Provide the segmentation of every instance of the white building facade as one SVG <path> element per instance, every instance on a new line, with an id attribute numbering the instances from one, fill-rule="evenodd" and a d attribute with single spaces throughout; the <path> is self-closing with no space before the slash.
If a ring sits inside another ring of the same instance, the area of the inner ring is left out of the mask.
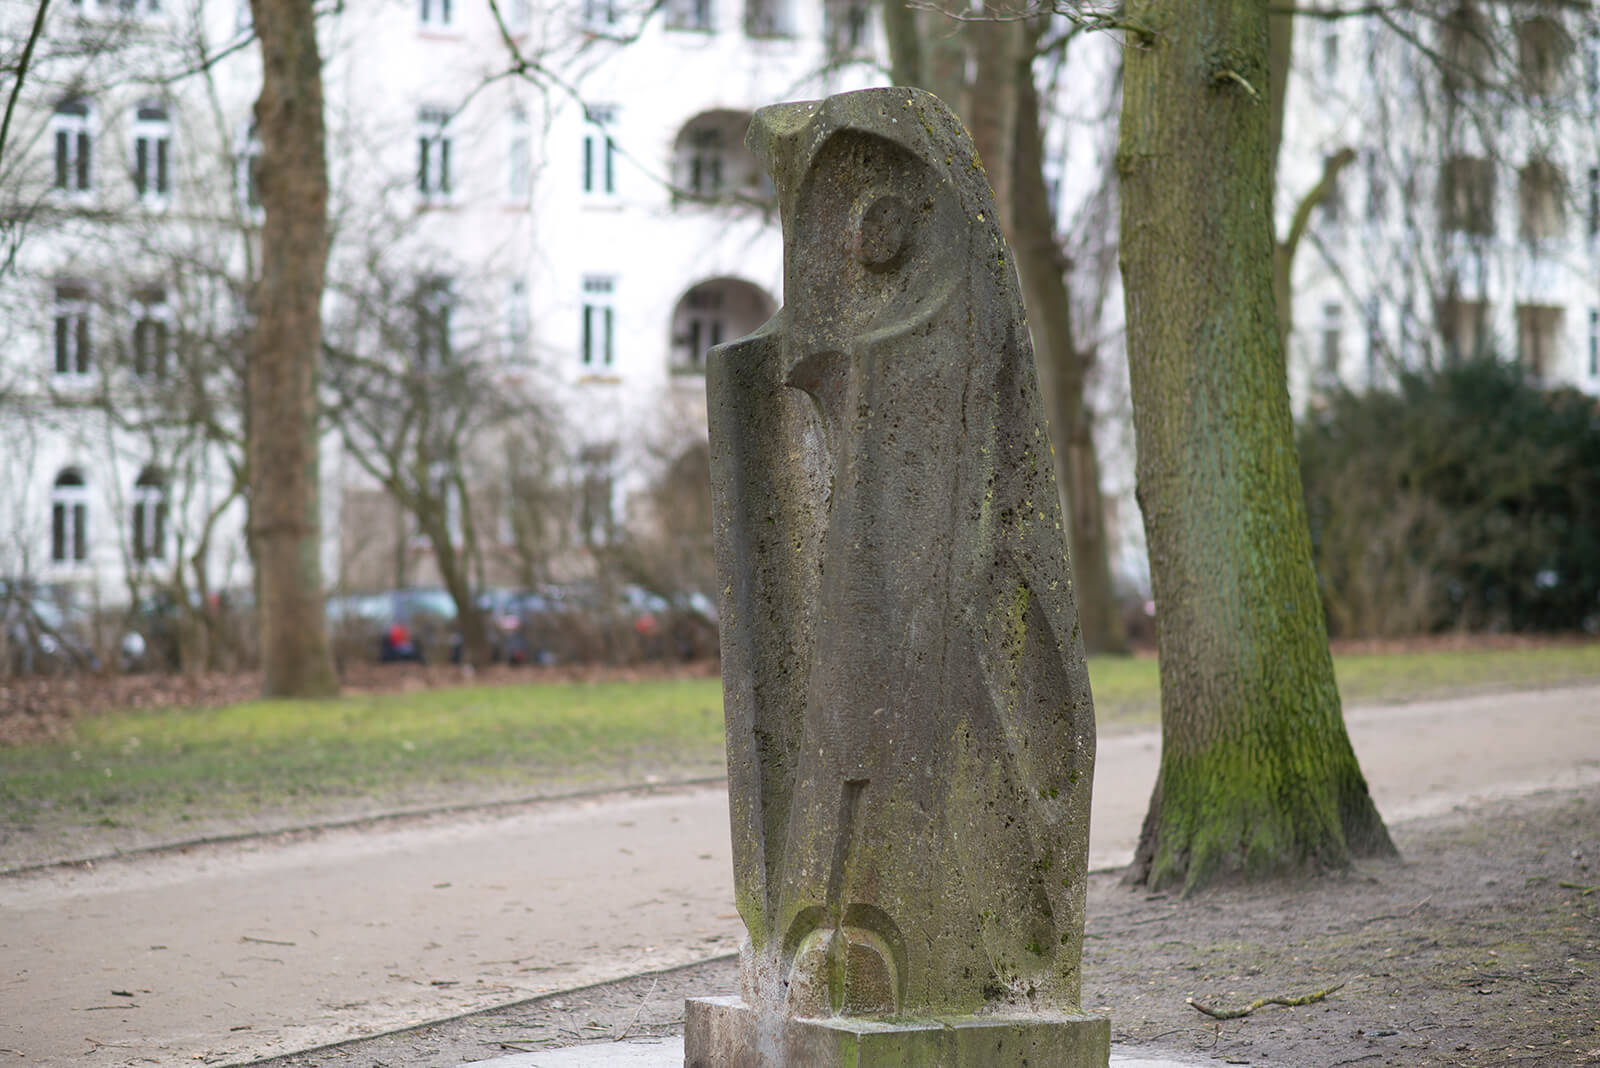
<path id="1" fill-rule="evenodd" d="M 1298 18 L 1278 190 L 1279 232 L 1284 233 L 1298 199 L 1317 184 L 1327 159 L 1349 152 L 1329 197 L 1317 210 L 1295 261 L 1291 382 L 1302 404 L 1337 383 L 1355 389 L 1392 384 L 1397 373 L 1481 355 L 1518 363 L 1535 381 L 1600 395 L 1600 16 L 1587 4 L 1467 2 L 1388 12 L 1378 17 Z"/>
<path id="2" fill-rule="evenodd" d="M 854 59 L 873 49 L 867 5 L 697 0 L 641 10 L 602 0 L 557 5 L 473 0 L 359 0 L 321 18 L 333 230 L 325 311 L 330 346 L 401 373 L 409 362 L 469 352 L 487 371 L 472 388 L 530 397 L 570 479 L 599 493 L 582 522 L 613 529 L 627 520 L 628 500 L 704 430 L 704 352 L 761 324 L 781 301 L 781 243 L 767 183 L 742 144 L 751 111 L 765 103 L 865 86 L 875 77 Z M 5 150 L 0 192 L 18 223 L 5 233 L 16 253 L 0 283 L 5 325 L 0 358 L 0 576 L 88 588 L 111 603 L 198 561 L 210 588 L 248 586 L 239 379 L 261 214 L 256 193 L 260 150 L 251 119 L 260 70 L 245 3 L 215 0 L 187 11 L 152 0 L 131 4 L 83 0 L 54 5 Z M 332 418 L 324 458 L 325 569 L 331 584 L 350 582 L 349 549 L 387 538 L 412 555 L 422 552 L 402 516 L 346 511 L 345 498 L 385 492 L 368 465 L 356 462 Z M 477 482 L 500 480 L 493 434 L 469 442 Z M 34 5 L 4 0 L 7 39 L 24 41 Z M 384 300 L 414 327 L 403 337 L 371 312 Z M 506 523 L 480 523 L 480 543 L 506 537 Z"/>

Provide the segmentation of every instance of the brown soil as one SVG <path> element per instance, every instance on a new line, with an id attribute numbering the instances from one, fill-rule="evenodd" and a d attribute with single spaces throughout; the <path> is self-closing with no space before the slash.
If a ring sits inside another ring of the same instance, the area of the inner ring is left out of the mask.
<path id="1" fill-rule="evenodd" d="M 1112 1018 L 1114 1046 L 1166 1052 L 1189 1059 L 1272 1068 L 1367 1066 L 1590 1065 L 1600 1063 L 1600 863 L 1600 787 L 1499 802 L 1392 827 L 1405 859 L 1300 883 L 1224 888 L 1183 900 L 1125 888 L 1114 871 L 1092 875 L 1083 1004 Z M 527 1001 L 507 1008 L 264 1062 L 282 1068 L 421 1068 L 628 1036 L 669 1034 L 681 1028 L 684 996 L 729 993 L 737 986 L 734 961 L 722 958 L 708 963 Z M 1240 1019 L 1217 1021 L 1190 1007 L 1189 999 L 1219 1010 L 1243 1008 L 1258 999 L 1313 994 L 1340 987 L 1303 1008 L 1267 1005 Z"/>

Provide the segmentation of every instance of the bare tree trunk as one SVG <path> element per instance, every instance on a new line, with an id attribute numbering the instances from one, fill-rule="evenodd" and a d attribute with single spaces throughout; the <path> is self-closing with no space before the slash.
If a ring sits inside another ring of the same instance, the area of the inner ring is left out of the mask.
<path id="1" fill-rule="evenodd" d="M 265 211 L 260 278 L 252 304 L 257 317 L 251 336 L 248 376 L 248 409 L 251 531 L 258 574 L 258 613 L 265 695 L 302 697 L 330 695 L 339 690 L 326 633 L 320 555 L 317 389 L 321 342 L 321 303 L 327 248 L 327 188 L 321 65 L 311 0 L 250 0 L 263 60 L 263 86 L 254 111 L 262 143 L 261 196 Z"/>
<path id="2" fill-rule="evenodd" d="M 1129 21 L 1149 31 L 1127 51 L 1118 167 L 1122 180 L 1122 260 L 1138 460 L 1138 490 L 1145 521 L 1159 625 L 1163 744 L 1161 768 L 1130 877 L 1154 887 L 1180 885 L 1187 891 L 1230 872 L 1255 877 L 1308 868 L 1347 866 L 1353 856 L 1394 853 L 1346 734 L 1316 585 L 1273 298 L 1267 6 L 1262 0 L 1144 0 L 1129 6 Z"/>
<path id="3" fill-rule="evenodd" d="M 966 120 L 995 195 L 1003 226 L 1016 257 L 1051 434 L 1058 488 L 1067 521 L 1080 623 L 1086 648 L 1093 652 L 1126 652 L 1127 644 L 1115 602 L 1091 413 L 1085 398 L 1086 361 L 1073 342 L 1065 262 L 1056 242 L 1044 171 L 1040 104 L 1033 78 L 1032 63 L 1043 21 L 1022 22 L 1005 3 L 988 0 L 984 11 L 993 18 L 962 25 L 938 12 L 909 10 L 902 0 L 884 0 L 883 10 L 894 82 L 933 90 Z M 967 87 L 965 55 L 970 49 L 972 84 Z"/>
<path id="4" fill-rule="evenodd" d="M 1013 248 L 1033 340 L 1042 396 L 1052 440 L 1055 472 L 1068 532 L 1080 625 L 1085 646 L 1090 653 L 1125 653 L 1128 648 L 1110 573 L 1109 549 L 1097 451 L 1093 435 L 1093 412 L 1085 400 L 1087 361 L 1074 340 L 1066 261 L 1057 242 L 1044 171 L 1040 100 L 1031 75 L 1032 33 L 1027 51 L 1018 60 L 1014 75 L 1018 107 L 1010 209 L 1003 220 Z"/>

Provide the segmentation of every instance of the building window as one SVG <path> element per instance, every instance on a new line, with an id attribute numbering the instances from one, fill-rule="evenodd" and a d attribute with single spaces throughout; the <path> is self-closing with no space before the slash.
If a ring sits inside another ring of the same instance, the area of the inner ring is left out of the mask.
<path id="1" fill-rule="evenodd" d="M 447 128 L 449 115 L 443 108 L 425 107 L 418 111 L 418 188 L 420 196 L 425 202 L 434 203 L 447 201 L 451 194 L 451 137 Z"/>
<path id="2" fill-rule="evenodd" d="M 527 283 L 522 279 L 513 279 L 508 283 L 505 306 L 505 325 L 508 357 L 517 358 L 526 354 L 531 334 L 531 319 Z"/>
<path id="3" fill-rule="evenodd" d="M 676 30 L 711 31 L 714 27 L 713 0 L 669 0 L 666 10 L 665 25 L 667 29 Z"/>
<path id="4" fill-rule="evenodd" d="M 1519 173 L 1520 236 L 1526 241 L 1534 242 L 1558 238 L 1565 230 L 1565 201 L 1562 178 L 1559 170 L 1547 160 L 1535 159 L 1524 166 Z"/>
<path id="5" fill-rule="evenodd" d="M 1339 33 L 1337 20 L 1328 20 L 1323 24 L 1321 45 L 1322 57 L 1322 71 L 1324 79 L 1331 84 L 1336 84 L 1339 74 Z"/>
<path id="6" fill-rule="evenodd" d="M 685 185 L 689 192 L 697 196 L 713 197 L 724 192 L 724 133 L 718 128 L 702 128 L 690 132 Z"/>
<path id="7" fill-rule="evenodd" d="M 1600 33 L 1592 32 L 1586 36 L 1584 52 L 1584 72 L 1586 91 L 1591 101 L 1600 95 Z"/>
<path id="8" fill-rule="evenodd" d="M 80 98 L 65 100 L 57 106 L 51 123 L 54 141 L 55 189 L 73 193 L 88 193 L 92 188 L 92 142 L 90 130 L 91 111 L 87 102 Z"/>
<path id="9" fill-rule="evenodd" d="M 429 276 L 418 281 L 413 300 L 416 368 L 423 371 L 435 370 L 447 365 L 453 353 L 452 321 L 455 302 L 454 285 L 451 278 L 440 276 Z"/>
<path id="10" fill-rule="evenodd" d="M 1337 225 L 1343 222 L 1345 216 L 1343 167 L 1333 166 L 1333 157 L 1325 157 L 1323 172 L 1328 181 L 1325 194 L 1320 205 L 1323 219 L 1328 224 Z"/>
<path id="11" fill-rule="evenodd" d="M 164 105 L 152 102 L 140 105 L 136 111 L 133 133 L 133 174 L 136 193 L 143 200 L 163 201 L 170 192 L 170 167 L 172 130 L 168 112 Z"/>
<path id="12" fill-rule="evenodd" d="M 1480 358 L 1486 353 L 1489 338 L 1487 334 L 1488 308 L 1484 302 L 1447 299 L 1439 302 L 1436 314 L 1440 336 L 1444 346 L 1446 362 L 1453 364 Z"/>
<path id="13" fill-rule="evenodd" d="M 730 278 L 720 278 L 703 282 L 689 289 L 679 301 L 675 309 L 671 326 L 669 370 L 677 374 L 704 374 L 710 349 L 728 340 L 754 332 L 774 311 L 773 302 L 762 289 L 748 282 Z"/>
<path id="14" fill-rule="evenodd" d="M 1587 226 L 1588 235 L 1592 238 L 1600 234 L 1600 167 L 1591 167 L 1588 171 L 1588 193 Z"/>
<path id="15" fill-rule="evenodd" d="M 615 32 L 620 14 L 617 0 L 583 0 L 582 9 L 582 22 L 585 29 L 592 33 L 607 34 Z"/>
<path id="16" fill-rule="evenodd" d="M 1472 6 L 1462 5 L 1442 20 L 1440 45 L 1444 83 L 1447 90 L 1460 91 L 1482 88 L 1492 75 L 1494 66 L 1492 29 L 1488 20 Z"/>
<path id="17" fill-rule="evenodd" d="M 1600 378 L 1600 309 L 1590 308 L 1588 315 L 1588 373 L 1591 378 Z"/>
<path id="18" fill-rule="evenodd" d="M 751 37 L 764 38 L 789 36 L 790 32 L 784 0 L 746 0 L 744 27 L 746 34 Z"/>
<path id="19" fill-rule="evenodd" d="M 1382 361 L 1383 343 L 1381 325 L 1381 309 L 1378 297 L 1369 297 L 1365 308 L 1366 336 L 1367 385 L 1369 389 L 1376 386 Z"/>
<path id="20" fill-rule="evenodd" d="M 1446 231 L 1484 236 L 1494 234 L 1495 174 L 1493 160 L 1477 157 L 1454 157 L 1446 161 L 1441 171 L 1439 201 L 1442 228 Z"/>
<path id="21" fill-rule="evenodd" d="M 52 489 L 51 560 L 56 563 L 82 562 L 86 560 L 88 543 L 87 512 L 88 495 L 85 481 L 79 469 L 69 467 L 59 472 Z"/>
<path id="22" fill-rule="evenodd" d="M 452 26 L 454 11 L 454 0 L 419 0 L 419 22 L 422 27 L 428 29 L 444 29 Z"/>
<path id="23" fill-rule="evenodd" d="M 169 371 L 171 338 L 170 311 L 164 290 L 150 289 L 136 294 L 133 303 L 133 327 L 132 348 L 134 373 L 141 378 L 164 379 Z"/>
<path id="24" fill-rule="evenodd" d="M 1387 208 L 1387 177 L 1383 169 L 1383 159 L 1377 149 L 1368 149 L 1363 152 L 1363 158 L 1367 190 L 1366 209 L 1366 217 L 1369 222 L 1377 223 L 1383 221 Z"/>
<path id="25" fill-rule="evenodd" d="M 74 284 L 62 284 L 55 287 L 53 317 L 54 341 L 54 375 L 62 379 L 82 379 L 89 375 L 92 363 L 91 320 L 89 294 L 86 287 Z"/>
<path id="26" fill-rule="evenodd" d="M 586 276 L 583 281 L 582 330 L 580 354 L 581 364 L 586 368 L 610 368 L 614 362 L 614 338 L 615 316 L 614 301 L 615 279 L 609 276 Z"/>
<path id="27" fill-rule="evenodd" d="M 1567 91 L 1567 74 L 1574 49 L 1573 42 L 1559 23 L 1549 17 L 1539 16 L 1519 21 L 1516 27 L 1518 71 L 1524 91 L 1530 95 L 1544 97 L 1561 95 Z"/>
<path id="28" fill-rule="evenodd" d="M 531 140 L 527 115 L 520 107 L 512 111 L 510 119 L 510 135 L 508 148 L 507 195 L 513 203 L 525 205 L 531 196 Z"/>
<path id="29" fill-rule="evenodd" d="M 754 157 L 743 145 L 750 121 L 749 113 L 727 110 L 700 113 L 681 128 L 674 142 L 673 175 L 676 195 L 697 200 L 710 200 L 734 196 L 756 200 L 771 197 L 771 187 Z"/>
<path id="30" fill-rule="evenodd" d="M 582 172 L 583 190 L 587 195 L 608 196 L 616 192 L 615 173 L 616 145 L 609 132 L 616 116 L 615 109 L 608 106 L 591 106 L 586 109 L 586 117 L 583 142 L 583 167 Z"/>
<path id="31" fill-rule="evenodd" d="M 612 543 L 616 534 L 615 511 L 615 478 L 614 473 L 616 449 L 614 445 L 606 444 L 585 447 L 579 455 L 581 478 L 579 509 L 579 536 L 584 545 L 591 547 L 607 546 Z"/>
<path id="32" fill-rule="evenodd" d="M 153 467 L 145 467 L 134 486 L 131 530 L 133 559 L 138 562 L 163 559 L 168 506 L 164 481 L 159 471 Z"/>
<path id="33" fill-rule="evenodd" d="M 685 313 L 681 318 L 680 329 L 673 337 L 673 369 L 683 372 L 704 373 L 709 349 L 722 343 L 726 332 L 724 297 L 722 290 L 714 285 L 701 285 L 691 290 L 684 299 Z"/>
<path id="34" fill-rule="evenodd" d="M 825 0 L 823 12 L 826 45 L 831 58 L 841 59 L 859 55 L 870 51 L 870 4 L 864 0 Z"/>
<path id="35" fill-rule="evenodd" d="M 263 148 L 254 122 L 242 126 L 236 143 L 235 162 L 235 179 L 236 193 L 241 211 L 248 216 L 258 216 L 262 209 L 261 190 L 261 177 Z"/>
<path id="36" fill-rule="evenodd" d="M 519 36 L 525 33 L 532 27 L 532 0 L 510 0 L 507 28 L 514 36 Z"/>
<path id="37" fill-rule="evenodd" d="M 1338 380 L 1341 365 L 1342 349 L 1342 306 L 1336 302 L 1327 302 L 1323 307 L 1319 372 L 1325 383 L 1332 384 Z"/>
<path id="38" fill-rule="evenodd" d="M 1561 307 L 1537 305 L 1520 305 L 1517 309 L 1518 335 L 1518 359 L 1525 371 L 1536 379 L 1543 379 L 1552 372 L 1559 362 L 1559 346 L 1563 315 Z"/>

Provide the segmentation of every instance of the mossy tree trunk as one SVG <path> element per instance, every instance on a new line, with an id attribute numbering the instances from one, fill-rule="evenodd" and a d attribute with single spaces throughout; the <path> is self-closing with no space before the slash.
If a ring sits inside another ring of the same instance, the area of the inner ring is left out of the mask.
<path id="1" fill-rule="evenodd" d="M 1121 251 L 1138 464 L 1138 493 L 1145 521 L 1158 619 L 1163 735 L 1162 764 L 1130 877 L 1151 886 L 1193 889 L 1228 873 L 1256 877 L 1349 864 L 1352 857 L 1393 853 L 1344 728 L 1312 562 L 1274 303 L 1267 6 L 1264 0 L 1137 0 L 1128 7 L 1130 33 L 1117 164 L 1122 183 Z"/>
<path id="2" fill-rule="evenodd" d="M 252 301 L 256 319 L 251 337 L 247 377 L 251 540 L 257 569 L 258 616 L 266 696 L 322 696 L 338 692 L 324 616 L 320 542 L 317 387 L 321 345 L 321 304 L 327 249 L 327 186 L 321 64 L 311 0 L 250 0 L 263 62 L 263 84 L 254 112 L 262 144 L 261 197 L 264 209 L 260 276 Z"/>

